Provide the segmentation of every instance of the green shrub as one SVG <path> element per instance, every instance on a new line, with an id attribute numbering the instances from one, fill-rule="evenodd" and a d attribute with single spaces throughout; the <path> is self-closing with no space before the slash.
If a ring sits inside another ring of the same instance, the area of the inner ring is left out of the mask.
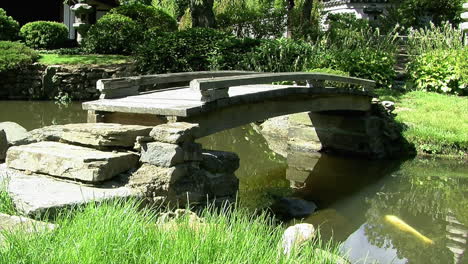
<path id="1" fill-rule="evenodd" d="M 36 21 L 25 24 L 20 31 L 20 35 L 28 46 L 37 49 L 46 49 L 57 48 L 64 44 L 68 37 L 68 28 L 64 24 L 56 22 L 44 21 Z"/>
<path id="2" fill-rule="evenodd" d="M 0 41 L 0 72 L 17 69 L 18 68 L 31 64 L 36 61 L 39 57 L 37 53 L 33 50 L 27 47 L 23 44 L 18 42 Z"/>
<path id="3" fill-rule="evenodd" d="M 375 29 L 370 27 L 367 21 L 360 19 L 356 19 L 354 15 L 330 15 L 328 19 L 330 26 L 326 36 L 322 41 L 326 47 L 322 48 L 327 55 L 322 57 L 320 67 L 328 67 L 341 70 L 350 73 L 351 76 L 369 79 L 376 81 L 378 87 L 386 88 L 390 87 L 396 75 L 394 68 L 396 61 L 395 55 L 398 47 L 398 35 L 395 31 L 391 32 L 386 35 L 382 35 L 379 29 Z"/>
<path id="4" fill-rule="evenodd" d="M 213 53 L 212 51 L 209 58 L 210 64 L 210 69 L 215 70 L 241 70 L 245 68 L 244 61 L 247 53 L 251 52 L 262 43 L 261 40 L 249 38 L 239 38 L 232 37 L 219 41 L 214 48 Z"/>
<path id="5" fill-rule="evenodd" d="M 285 13 L 275 9 L 263 10 L 259 10 L 245 9 L 240 12 L 236 9 L 227 11 L 216 16 L 217 25 L 218 29 L 228 33 L 233 33 L 238 37 L 268 38 L 271 37 L 279 37 L 284 33 L 285 23 L 284 17 Z"/>
<path id="6" fill-rule="evenodd" d="M 428 91 L 432 91 L 440 93 L 445 93 L 463 95 L 467 95 L 468 83 L 468 48 L 453 50 L 443 50 L 445 49 L 431 51 L 415 58 L 408 66 L 408 71 L 412 82 L 416 90 Z"/>
<path id="7" fill-rule="evenodd" d="M 83 47 L 88 53 L 111 54 L 130 54 L 141 40 L 143 36 L 142 28 L 138 24 L 130 18 L 119 14 L 107 14 L 97 21 L 97 23 L 91 26 L 86 36 L 83 41 Z"/>
<path id="8" fill-rule="evenodd" d="M 0 8 L 0 41 L 3 40 L 15 40 L 18 38 L 19 28 L 19 23 L 12 18 L 11 16 L 7 16 L 6 12 L 4 9 Z"/>
<path id="9" fill-rule="evenodd" d="M 437 26 L 432 23 L 431 22 L 429 27 L 417 29 L 412 29 L 409 31 L 408 38 L 406 44 L 408 54 L 413 56 L 417 56 L 434 50 L 451 49 L 463 49 L 463 43 L 461 39 L 462 35 L 459 29 L 446 22 L 439 26 Z"/>
<path id="10" fill-rule="evenodd" d="M 332 38 L 340 37 L 340 31 L 360 31 L 368 29 L 370 26 L 368 20 L 362 19 L 358 19 L 354 13 L 339 13 L 335 14 L 328 14 L 326 21 L 328 24 L 328 31 L 332 36 Z"/>
<path id="11" fill-rule="evenodd" d="M 330 58 L 326 63 L 328 67 L 335 68 L 350 73 L 350 76 L 368 79 L 376 81 L 378 87 L 387 88 L 391 86 L 393 79 L 397 76 L 394 67 L 396 60 L 394 55 L 382 50 L 379 50 L 371 48 L 362 48 L 360 49 L 351 50 L 345 49 L 334 49 Z"/>
<path id="12" fill-rule="evenodd" d="M 132 19 L 145 29 L 156 28 L 161 31 L 176 31 L 178 26 L 177 25 L 177 21 L 168 14 L 162 10 L 137 2 L 133 2 L 133 3 L 122 5 L 118 7 L 111 10 L 111 13 L 126 16 Z"/>
<path id="13" fill-rule="evenodd" d="M 256 71 L 265 72 L 287 72 L 302 71 L 310 67 L 310 65 L 314 57 L 317 53 L 315 48 L 308 43 L 300 40 L 281 38 L 282 39 L 265 40 L 251 52 L 245 55 L 245 68 Z"/>
<path id="14" fill-rule="evenodd" d="M 136 55 L 137 67 L 141 72 L 150 73 L 172 72 L 195 71 L 210 70 L 210 57 L 219 42 L 230 38 L 230 36 L 222 32 L 213 29 L 205 28 L 193 28 L 186 30 L 170 33 L 163 33 L 148 40 L 138 48 Z"/>

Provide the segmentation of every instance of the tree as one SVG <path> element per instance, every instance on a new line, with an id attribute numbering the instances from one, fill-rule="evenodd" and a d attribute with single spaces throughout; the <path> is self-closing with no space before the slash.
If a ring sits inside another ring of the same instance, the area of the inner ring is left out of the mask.
<path id="1" fill-rule="evenodd" d="M 215 18 L 213 10 L 214 0 L 191 0 L 190 3 L 190 8 L 192 20 L 192 26 L 195 27 L 203 27 L 214 28 L 215 26 Z"/>
<path id="2" fill-rule="evenodd" d="M 428 25 L 430 20 L 437 25 L 443 24 L 441 22 L 448 21 L 453 24 L 457 24 L 461 21 L 460 15 L 462 11 L 462 4 L 466 0 L 392 0 L 394 7 L 390 9 L 389 16 L 385 19 L 389 22 L 398 23 L 406 28 L 411 27 L 423 27 Z"/>

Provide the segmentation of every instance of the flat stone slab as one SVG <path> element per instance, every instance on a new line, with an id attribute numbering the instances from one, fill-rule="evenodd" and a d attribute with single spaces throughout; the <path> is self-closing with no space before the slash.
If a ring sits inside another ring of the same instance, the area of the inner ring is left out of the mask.
<path id="1" fill-rule="evenodd" d="M 81 123 L 79 124 L 71 124 L 60 126 L 59 128 L 62 132 L 60 137 L 63 141 L 95 147 L 126 147 L 128 148 L 133 147 L 138 136 L 148 136 L 153 127 L 134 125 L 126 125 L 107 123 Z"/>
<path id="2" fill-rule="evenodd" d="M 4 130 L 5 134 L 6 134 L 6 138 L 9 144 L 13 144 L 13 142 L 21 140 L 30 136 L 30 135 L 25 128 L 16 123 L 7 121 L 8 122 L 0 122 L 0 130 Z"/>
<path id="3" fill-rule="evenodd" d="M 201 145 L 196 143 L 188 143 L 183 146 L 179 146 L 179 145 L 160 142 L 152 142 L 148 143 L 142 147 L 140 161 L 143 163 L 148 163 L 152 165 L 163 167 L 170 167 L 181 163 L 193 161 L 201 161 Z"/>
<path id="4" fill-rule="evenodd" d="M 1 232 L 13 232 L 18 231 L 31 233 L 36 232 L 42 232 L 55 229 L 55 225 L 49 223 L 38 221 L 25 217 L 17 216 L 13 216 L 1 213 L 0 214 L 0 246 L 5 242 Z"/>
<path id="5" fill-rule="evenodd" d="M 15 146 L 8 149 L 6 160 L 6 165 L 10 168 L 55 176 L 89 182 L 99 182 L 107 180 L 138 165 L 138 155 L 126 152 L 109 152 L 99 151 L 94 149 L 54 142 L 40 142 L 21 146 Z"/>
<path id="6" fill-rule="evenodd" d="M 182 122 L 176 122 L 174 123 L 162 124 L 155 127 L 151 130 L 150 135 L 155 141 L 175 144 L 179 144 L 185 142 L 193 142 L 194 140 L 195 131 L 199 128 L 198 124 L 194 124 Z"/>
<path id="7" fill-rule="evenodd" d="M 43 231 L 47 230 L 51 230 L 55 228 L 54 224 L 34 220 L 26 217 L 18 216 L 14 216 L 6 214 L 0 213 L 0 231 L 6 231 L 23 230 L 27 232 Z"/>
<path id="8" fill-rule="evenodd" d="M 61 209 L 66 209 L 86 204 L 92 201 L 102 201 L 116 199 L 140 198 L 141 194 L 137 191 L 128 187 L 123 186 L 123 184 L 115 181 L 111 181 L 95 186 L 91 186 L 74 182 L 56 179 L 48 176 L 35 174 L 27 175 L 23 172 L 7 168 L 5 164 L 0 164 L 0 182 L 6 182 L 7 190 L 15 205 L 18 211 L 25 215 L 32 216 L 44 216 L 47 211 L 51 216 Z"/>

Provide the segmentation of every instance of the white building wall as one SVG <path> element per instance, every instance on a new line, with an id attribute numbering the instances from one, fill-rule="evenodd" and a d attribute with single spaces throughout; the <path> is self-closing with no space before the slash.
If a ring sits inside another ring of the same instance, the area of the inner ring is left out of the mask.
<path id="1" fill-rule="evenodd" d="M 387 3 L 344 3 L 342 4 L 338 4 L 333 6 L 325 7 L 324 10 L 326 13 L 326 15 L 332 13 L 330 14 L 343 13 L 353 13 L 357 16 L 355 17 L 361 19 L 375 20 L 374 14 L 368 14 L 363 11 L 367 8 L 376 8 L 384 10 L 384 14 L 388 5 Z"/>

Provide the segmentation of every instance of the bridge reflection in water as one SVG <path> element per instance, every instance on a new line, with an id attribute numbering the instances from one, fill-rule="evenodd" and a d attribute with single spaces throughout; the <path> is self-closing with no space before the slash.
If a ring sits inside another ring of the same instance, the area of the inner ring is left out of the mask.
<path id="1" fill-rule="evenodd" d="M 286 197 L 293 197 L 315 202 L 319 210 L 303 219 L 297 219 L 287 223 L 308 222 L 320 227 L 322 239 L 332 238 L 336 242 L 341 242 L 343 252 L 348 252 L 351 263 L 424 263 L 466 263 L 466 253 L 468 233 L 467 196 L 468 190 L 467 165 L 456 161 L 448 161 L 419 159 L 404 161 L 357 159 L 333 156 L 318 153 L 286 152 L 284 157 L 270 150 L 268 141 L 250 125 L 225 131 L 200 140 L 206 147 L 235 152 L 241 157 L 241 167 L 236 173 L 240 180 L 240 204 L 252 208 L 266 207 L 272 202 L 271 195 Z M 385 221 L 385 215 L 394 215 L 419 232 L 435 242 L 431 245 L 426 244 L 413 234 L 406 232 L 393 224 Z"/>

